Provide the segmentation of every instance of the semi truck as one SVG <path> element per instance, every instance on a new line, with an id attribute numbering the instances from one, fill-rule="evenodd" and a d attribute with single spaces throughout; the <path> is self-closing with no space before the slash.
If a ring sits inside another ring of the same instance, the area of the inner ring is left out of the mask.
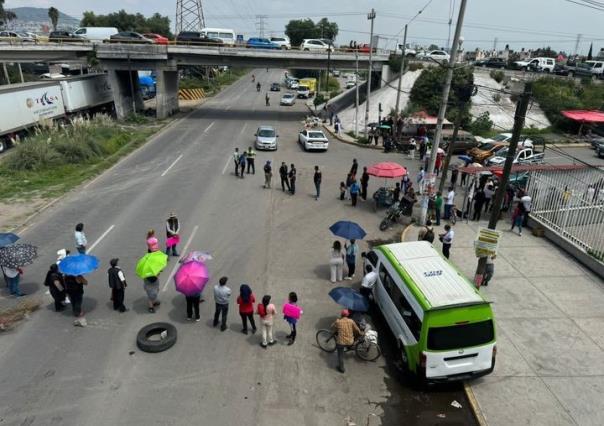
<path id="1" fill-rule="evenodd" d="M 88 112 L 105 111 L 110 112 L 113 108 L 113 94 L 106 74 L 88 74 L 80 76 L 26 83 L 0 86 L 0 152 L 4 151 L 17 137 L 21 137 L 28 129 L 54 120 L 63 119 L 73 115 Z"/>

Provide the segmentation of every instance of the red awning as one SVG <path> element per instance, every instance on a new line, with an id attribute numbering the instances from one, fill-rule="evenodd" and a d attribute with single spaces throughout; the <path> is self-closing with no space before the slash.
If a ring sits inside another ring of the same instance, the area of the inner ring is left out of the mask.
<path id="1" fill-rule="evenodd" d="M 596 110 L 591 111 L 585 110 L 574 110 L 570 111 L 561 111 L 562 115 L 572 120 L 583 123 L 604 123 L 604 112 Z"/>

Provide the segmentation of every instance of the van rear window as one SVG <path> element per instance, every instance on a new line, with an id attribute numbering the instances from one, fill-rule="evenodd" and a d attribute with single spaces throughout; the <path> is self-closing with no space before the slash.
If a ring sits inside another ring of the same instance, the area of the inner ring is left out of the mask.
<path id="1" fill-rule="evenodd" d="M 434 327 L 429 329 L 427 346 L 428 350 L 451 350 L 487 344 L 494 339 L 494 329 L 492 320 L 467 324 L 463 324 L 445 327 Z"/>

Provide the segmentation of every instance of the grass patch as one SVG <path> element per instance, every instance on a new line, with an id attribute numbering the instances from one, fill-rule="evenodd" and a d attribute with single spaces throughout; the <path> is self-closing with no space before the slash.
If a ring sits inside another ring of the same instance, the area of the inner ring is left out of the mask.
<path id="1" fill-rule="evenodd" d="M 220 92 L 222 88 L 235 82 L 248 72 L 248 68 L 230 68 L 228 71 L 222 72 L 213 78 L 209 79 L 194 77 L 187 77 L 180 80 L 179 84 L 179 88 L 184 89 L 203 89 L 207 98 Z"/>
<path id="2" fill-rule="evenodd" d="M 6 201 L 16 198 L 30 198 L 34 197 L 51 198 L 60 195 L 78 185 L 85 180 L 107 169 L 122 157 L 143 144 L 149 136 L 158 131 L 166 122 L 152 125 L 148 123 L 134 125 L 124 122 L 116 122 L 108 117 L 99 115 L 90 120 L 76 119 L 71 126 L 63 127 L 56 126 L 39 131 L 9 152 L 0 166 L 0 178 L 2 182 L 0 189 L 0 200 Z"/>

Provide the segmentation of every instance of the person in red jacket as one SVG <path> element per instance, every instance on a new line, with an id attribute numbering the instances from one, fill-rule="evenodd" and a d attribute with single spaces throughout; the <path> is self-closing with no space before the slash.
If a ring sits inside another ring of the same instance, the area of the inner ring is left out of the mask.
<path id="1" fill-rule="evenodd" d="M 242 329 L 242 333 L 246 334 L 248 333 L 247 322 L 249 320 L 252 329 L 252 333 L 255 333 L 257 329 L 255 323 L 253 316 L 254 310 L 255 297 L 250 287 L 246 284 L 242 284 L 240 287 L 240 294 L 237 300 L 239 307 L 239 311 L 242 321 L 243 328 Z"/>

